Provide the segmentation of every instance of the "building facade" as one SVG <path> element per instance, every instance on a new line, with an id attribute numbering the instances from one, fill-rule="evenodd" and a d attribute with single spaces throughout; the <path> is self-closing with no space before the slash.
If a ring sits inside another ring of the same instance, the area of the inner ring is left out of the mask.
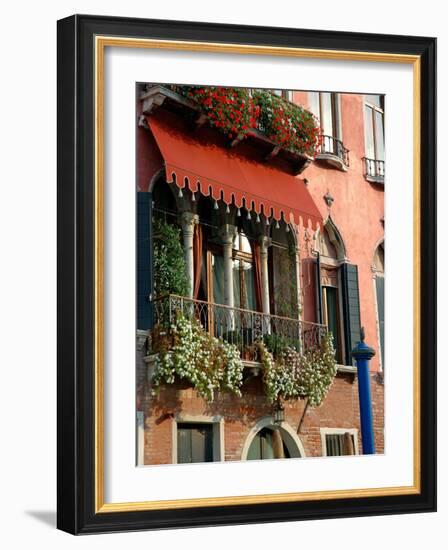
<path id="1" fill-rule="evenodd" d="M 384 108 L 382 96 L 274 90 L 259 92 L 258 108 L 247 113 L 232 107 L 234 102 L 247 107 L 247 97 L 257 98 L 257 91 L 219 91 L 211 98 L 209 89 L 195 89 L 194 94 L 184 86 L 139 85 L 137 96 L 137 452 L 139 464 L 155 464 L 362 454 L 356 369 L 350 352 L 360 338 L 361 325 L 365 328 L 366 341 L 377 351 L 370 365 L 376 453 L 384 452 Z M 239 392 L 215 391 L 210 399 L 181 377 L 155 384 L 161 349 L 167 358 L 174 343 L 170 328 L 179 316 L 190 318 L 214 339 L 231 344 L 243 364 Z M 318 350 L 325 333 L 331 333 L 338 371 L 318 407 L 310 398 L 268 399 L 259 343 L 263 342 L 270 351 L 292 349 L 294 357 Z M 185 271 L 185 278 L 179 277 L 176 292 L 163 292 L 164 251 L 173 237 L 182 252 L 179 271 Z M 313 149 L 314 134 L 290 147 L 281 129 L 289 115 L 300 128 L 310 122 L 309 112 L 321 127 Z M 215 105 L 220 100 L 220 119 L 214 119 L 206 106 Z M 275 137 L 272 133 L 272 114 L 281 113 Z M 267 104 L 270 121 L 262 119 Z M 238 122 L 223 128 L 230 118 Z"/>

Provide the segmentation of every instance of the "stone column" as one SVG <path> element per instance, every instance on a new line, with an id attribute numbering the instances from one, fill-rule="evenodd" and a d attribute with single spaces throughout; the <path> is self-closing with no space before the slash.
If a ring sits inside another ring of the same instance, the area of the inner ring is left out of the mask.
<path id="1" fill-rule="evenodd" d="M 228 224 L 221 227 L 220 235 L 222 240 L 223 248 L 224 276 L 224 301 L 226 306 L 234 307 L 233 280 L 233 263 L 232 256 L 233 242 L 236 232 L 235 226 Z"/>
<path id="2" fill-rule="evenodd" d="M 188 297 L 193 298 L 194 276 L 193 240 L 194 230 L 195 223 L 198 223 L 198 216 L 191 212 L 185 211 L 180 214 L 183 240 L 183 244 L 187 275 L 189 283 Z"/>
<path id="3" fill-rule="evenodd" d="M 260 245 L 261 267 L 262 298 L 263 306 L 263 313 L 268 314 L 270 313 L 270 305 L 269 286 L 268 263 L 268 249 L 271 244 L 271 238 L 264 236 L 259 237 Z"/>

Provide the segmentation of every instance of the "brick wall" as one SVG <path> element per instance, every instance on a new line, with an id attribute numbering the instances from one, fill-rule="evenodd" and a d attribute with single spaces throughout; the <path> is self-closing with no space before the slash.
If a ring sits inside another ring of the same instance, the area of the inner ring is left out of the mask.
<path id="1" fill-rule="evenodd" d="M 173 419 L 179 415 L 207 417 L 221 416 L 224 420 L 224 444 L 225 460 L 240 460 L 244 445 L 251 430 L 259 420 L 272 414 L 272 407 L 267 403 L 263 393 L 261 377 L 252 377 L 244 385 L 243 399 L 227 393 L 217 395 L 214 402 L 208 403 L 197 395 L 194 389 L 178 383 L 162 387 L 157 396 L 152 396 L 147 384 L 141 402 L 145 415 L 145 464 L 167 464 L 172 462 L 173 445 Z M 306 456 L 322 456 L 322 449 L 320 428 L 343 428 L 360 430 L 359 415 L 357 377 L 351 373 L 345 374 L 339 373 L 336 378 L 323 404 L 317 409 L 307 408 L 298 435 L 304 447 Z M 376 449 L 377 453 L 384 453 L 384 388 L 377 374 L 373 374 L 371 379 Z M 285 403 L 285 421 L 296 433 L 305 409 L 305 400 L 299 400 Z M 361 453 L 361 434 L 359 433 L 358 444 Z"/>

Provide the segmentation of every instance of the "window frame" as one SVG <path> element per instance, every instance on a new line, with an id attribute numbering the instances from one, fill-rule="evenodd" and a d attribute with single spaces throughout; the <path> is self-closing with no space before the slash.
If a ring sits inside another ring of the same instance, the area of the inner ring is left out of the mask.
<path id="1" fill-rule="evenodd" d="M 377 123 L 375 113 L 377 112 L 381 114 L 383 127 L 383 144 L 385 135 L 384 132 L 385 128 L 384 119 L 385 115 L 384 102 L 384 95 L 379 94 L 381 107 L 373 103 L 368 101 L 368 95 L 364 95 L 364 113 L 365 119 L 364 124 L 365 152 L 366 158 L 372 158 L 367 156 L 367 125 L 366 123 L 368 115 L 367 114 L 367 108 L 373 109 L 372 110 L 371 120 L 372 124 L 372 138 L 373 144 L 374 156 L 372 160 L 385 162 L 384 158 L 382 159 L 378 158 L 377 129 Z"/>
<path id="2" fill-rule="evenodd" d="M 225 461 L 224 430 L 224 418 L 220 415 L 211 416 L 199 415 L 192 415 L 180 413 L 173 417 L 172 426 L 172 464 L 178 464 L 178 424 L 204 424 L 213 425 L 212 443 L 213 447 L 213 462 L 221 462 Z M 204 464 L 202 461 L 197 464 Z"/>
<path id="3" fill-rule="evenodd" d="M 355 455 L 337 455 L 343 457 L 352 456 L 356 456 L 360 454 L 359 449 L 359 444 L 358 440 L 359 430 L 356 428 L 336 428 L 324 427 L 320 429 L 321 444 L 322 452 L 322 456 L 327 457 L 336 458 L 336 456 L 327 454 L 327 443 L 326 439 L 327 435 L 342 435 L 348 432 L 353 436 L 354 443 L 354 447 Z"/>

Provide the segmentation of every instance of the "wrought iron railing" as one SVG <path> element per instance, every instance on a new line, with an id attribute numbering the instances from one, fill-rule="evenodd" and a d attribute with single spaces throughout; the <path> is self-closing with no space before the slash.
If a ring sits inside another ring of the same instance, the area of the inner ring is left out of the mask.
<path id="1" fill-rule="evenodd" d="M 341 140 L 329 135 L 322 135 L 322 142 L 320 147 L 319 154 L 328 154 L 333 155 L 337 157 L 342 161 L 345 166 L 349 167 L 349 151 L 343 144 Z"/>
<path id="2" fill-rule="evenodd" d="M 268 338 L 287 346 L 292 347 L 299 351 L 307 350 L 319 347 L 323 337 L 327 331 L 327 326 L 291 318 L 217 304 L 176 295 L 168 295 L 152 301 L 154 323 L 167 327 L 171 326 L 179 314 L 189 318 L 195 318 L 207 332 L 236 346 L 242 354 L 243 358 L 255 344 Z"/>
<path id="3" fill-rule="evenodd" d="M 385 175 L 385 160 L 378 160 L 364 157 L 365 167 L 365 177 L 368 178 L 373 179 L 377 181 L 384 181 Z"/>

